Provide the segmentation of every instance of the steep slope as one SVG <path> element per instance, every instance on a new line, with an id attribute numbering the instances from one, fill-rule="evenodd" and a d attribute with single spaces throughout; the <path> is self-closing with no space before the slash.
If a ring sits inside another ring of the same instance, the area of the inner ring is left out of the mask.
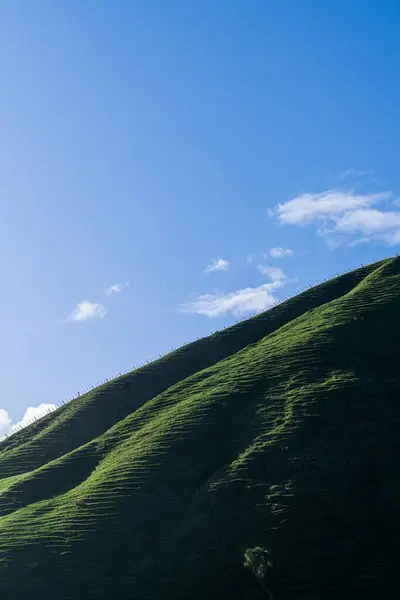
<path id="1" fill-rule="evenodd" d="M 371 265 L 330 281 L 252 319 L 197 342 L 91 392 L 0 444 L 0 599 L 121 599 L 154 600 L 194 598 L 263 598 L 263 591 L 242 567 L 244 549 L 255 544 L 268 548 L 275 562 L 268 583 L 276 599 L 393 598 L 400 589 L 396 572 L 400 531 L 397 507 L 400 499 L 399 462 L 400 455 L 399 360 L 400 338 L 400 258 Z"/>

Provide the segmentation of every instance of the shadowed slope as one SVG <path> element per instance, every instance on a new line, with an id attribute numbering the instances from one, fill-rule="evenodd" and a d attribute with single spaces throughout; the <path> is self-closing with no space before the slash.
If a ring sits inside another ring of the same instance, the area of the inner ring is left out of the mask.
<path id="1" fill-rule="evenodd" d="M 309 291 L 267 313 L 191 345 L 78 400 L 19 435 L 11 444 L 0 446 L 0 467 L 3 478 L 0 482 L 0 596 L 7 599 L 99 598 L 150 600 L 198 598 L 262 598 L 262 592 L 242 568 L 244 548 L 253 545 L 267 546 L 275 562 L 269 585 L 276 599 L 391 598 L 396 590 L 399 523 L 397 513 L 400 491 L 398 473 L 400 425 L 398 363 L 400 340 L 400 260 L 392 259 L 357 271 Z"/>
<path id="2" fill-rule="evenodd" d="M 128 373 L 85 394 L 0 443 L 0 476 L 7 476 L 33 469 L 77 448 L 98 436 L 152 398 L 179 382 L 256 342 L 302 314 L 349 292 L 372 271 L 377 269 L 383 263 L 374 263 L 331 280 L 309 290 L 264 313 L 183 347 L 150 364 Z"/>

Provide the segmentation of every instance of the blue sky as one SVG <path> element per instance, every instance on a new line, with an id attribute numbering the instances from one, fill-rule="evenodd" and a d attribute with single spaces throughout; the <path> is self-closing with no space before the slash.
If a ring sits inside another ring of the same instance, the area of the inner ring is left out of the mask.
<path id="1" fill-rule="evenodd" d="M 0 203 L 0 258 L 2 288 L 0 296 L 0 370 L 1 374 L 0 427 L 3 431 L 42 404 L 58 403 L 95 383 L 176 346 L 224 326 L 267 304 L 335 273 L 396 253 L 400 244 L 400 171 L 398 167 L 400 41 L 397 30 L 400 8 L 397 2 L 347 2 L 240 0 L 60 1 L 3 0 L 0 9 Z"/>

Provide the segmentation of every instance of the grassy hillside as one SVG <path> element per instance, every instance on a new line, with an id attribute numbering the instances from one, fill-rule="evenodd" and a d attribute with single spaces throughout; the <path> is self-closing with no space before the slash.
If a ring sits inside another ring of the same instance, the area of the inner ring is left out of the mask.
<path id="1" fill-rule="evenodd" d="M 0 444 L 0 600 L 100 599 L 119 600 L 241 599 L 256 600 L 267 596 L 243 567 L 244 549 L 258 544 L 269 550 L 275 563 L 267 580 L 276 600 L 383 599 L 395 598 L 400 589 L 398 581 L 400 477 L 400 370 L 400 258 L 393 259 L 365 267 L 316 287 L 263 314 L 197 342 L 100 387 L 61 408 Z"/>

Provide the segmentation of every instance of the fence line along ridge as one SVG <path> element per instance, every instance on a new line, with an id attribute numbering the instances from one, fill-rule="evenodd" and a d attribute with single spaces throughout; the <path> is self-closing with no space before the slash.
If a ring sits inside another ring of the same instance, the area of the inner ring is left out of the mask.
<path id="1" fill-rule="evenodd" d="M 34 417 L 34 418 L 12 427 L 10 431 L 0 436 L 0 443 L 5 440 L 53 412 L 59 408 L 77 399 L 96 388 L 117 379 L 156 361 L 164 358 L 173 352 L 183 348 L 196 341 L 210 337 L 242 323 L 259 315 L 270 311 L 284 303 L 298 296 L 311 289 L 354 271 L 367 265 L 361 264 L 357 267 L 348 269 L 342 272 L 337 273 L 331 277 L 325 278 L 316 283 L 299 288 L 292 294 L 290 294 L 281 299 L 264 306 L 263 308 L 256 310 L 230 324 L 213 331 L 205 335 L 172 348 L 163 353 L 157 354 L 154 358 L 145 360 L 125 372 L 121 372 L 114 376 L 100 381 L 92 385 L 68 399 L 68 398 L 55 405 L 55 408 L 50 408 Z M 371 265 L 386 260 L 391 257 L 383 257 L 385 258 L 376 259 L 370 263 Z M 396 253 L 395 258 L 400 256 Z"/>

